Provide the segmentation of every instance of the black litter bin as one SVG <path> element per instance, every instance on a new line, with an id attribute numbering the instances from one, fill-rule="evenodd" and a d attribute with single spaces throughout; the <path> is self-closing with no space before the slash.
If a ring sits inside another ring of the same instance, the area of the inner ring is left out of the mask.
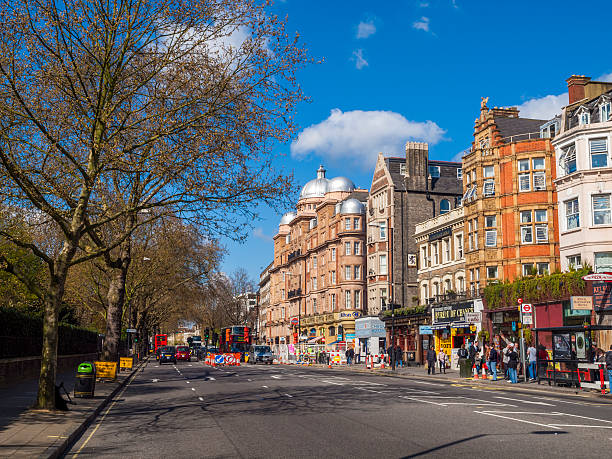
<path id="1" fill-rule="evenodd" d="M 78 365 L 74 390 L 74 396 L 82 398 L 91 398 L 94 396 L 96 372 L 94 363 L 89 362 L 84 362 Z"/>
<path id="2" fill-rule="evenodd" d="M 471 360 L 464 358 L 459 358 L 460 377 L 465 378 L 469 378 L 473 377 L 473 363 Z"/>

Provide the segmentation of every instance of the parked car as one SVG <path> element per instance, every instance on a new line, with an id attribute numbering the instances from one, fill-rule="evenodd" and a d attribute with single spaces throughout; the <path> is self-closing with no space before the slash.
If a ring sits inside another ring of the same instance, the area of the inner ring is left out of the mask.
<path id="1" fill-rule="evenodd" d="M 189 347 L 184 345 L 182 346 L 177 346 L 176 349 L 176 360 L 191 361 L 191 355 Z"/>
<path id="2" fill-rule="evenodd" d="M 248 362 L 252 364 L 262 363 L 271 365 L 273 364 L 274 356 L 272 353 L 270 346 L 264 345 L 252 345 L 249 351 L 249 358 Z"/>
<path id="3" fill-rule="evenodd" d="M 161 351 L 160 354 L 159 361 L 160 365 L 164 363 L 165 362 L 171 362 L 175 364 L 177 363 L 176 353 L 176 349 L 175 346 L 164 346 Z"/>

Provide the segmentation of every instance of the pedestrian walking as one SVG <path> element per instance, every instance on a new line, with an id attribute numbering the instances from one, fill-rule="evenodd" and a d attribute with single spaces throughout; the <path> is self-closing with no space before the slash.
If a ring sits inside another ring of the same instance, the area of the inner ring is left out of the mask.
<path id="1" fill-rule="evenodd" d="M 503 358 L 502 360 L 504 372 L 504 379 L 508 380 L 509 379 L 508 366 L 509 359 L 508 355 L 511 351 L 513 349 L 513 345 L 512 343 L 508 343 L 506 347 L 502 350 Z"/>
<path id="2" fill-rule="evenodd" d="M 536 381 L 537 361 L 537 351 L 533 344 L 531 343 L 527 350 L 528 361 L 529 365 L 530 381 Z"/>
<path id="3" fill-rule="evenodd" d="M 428 366 L 428 374 L 434 374 L 435 376 L 436 355 L 435 349 L 431 348 L 429 348 L 426 354 L 426 358 Z"/>
<path id="4" fill-rule="evenodd" d="M 442 348 L 441 347 L 438 356 L 439 365 L 440 369 L 440 373 L 446 373 L 445 369 L 446 369 L 447 360 L 447 356 L 445 352 L 444 352 Z"/>
<path id="5" fill-rule="evenodd" d="M 491 370 L 493 376 L 492 380 L 495 381 L 497 380 L 497 364 L 499 359 L 498 352 L 493 345 L 490 349 L 488 360 L 489 364 L 488 365 Z"/>
<path id="6" fill-rule="evenodd" d="M 350 366 L 353 363 L 354 359 L 354 354 L 355 356 L 354 350 L 353 348 L 349 348 L 348 351 L 348 356 L 347 361 Z"/>
<path id="7" fill-rule="evenodd" d="M 605 358 L 606 367 L 607 367 L 609 386 L 610 390 L 610 394 L 612 394 L 612 345 L 610 345 L 610 350 L 606 353 Z"/>
<path id="8" fill-rule="evenodd" d="M 394 346 L 391 344 L 387 349 L 387 353 L 389 361 L 389 363 L 392 367 L 395 357 Z"/>
<path id="9" fill-rule="evenodd" d="M 395 351 L 396 367 L 403 367 L 403 352 L 399 345 L 396 345 Z"/>
<path id="10" fill-rule="evenodd" d="M 517 376 L 517 369 L 519 361 L 519 357 L 517 352 L 515 351 L 514 346 L 510 346 L 508 354 L 508 373 L 510 382 L 514 384 L 518 383 Z"/>

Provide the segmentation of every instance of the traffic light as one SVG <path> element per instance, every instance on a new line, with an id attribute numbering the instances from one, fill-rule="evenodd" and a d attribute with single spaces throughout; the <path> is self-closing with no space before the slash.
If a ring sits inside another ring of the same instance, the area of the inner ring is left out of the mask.
<path id="1" fill-rule="evenodd" d="M 208 340 L 210 335 L 210 331 L 209 328 L 206 328 L 205 331 L 205 339 Z"/>

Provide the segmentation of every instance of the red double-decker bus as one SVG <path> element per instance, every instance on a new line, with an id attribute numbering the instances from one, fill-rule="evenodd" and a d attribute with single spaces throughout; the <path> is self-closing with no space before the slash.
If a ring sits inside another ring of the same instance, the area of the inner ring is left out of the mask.
<path id="1" fill-rule="evenodd" d="M 165 334 L 154 335 L 154 352 L 157 352 L 157 349 L 162 346 L 166 346 L 167 344 L 167 335 Z"/>
<path id="2" fill-rule="evenodd" d="M 226 353 L 241 353 L 241 360 L 244 360 L 244 354 L 248 351 L 252 341 L 251 336 L 251 331 L 249 327 L 241 326 L 234 326 L 230 327 L 222 328 L 219 337 L 219 351 Z"/>

